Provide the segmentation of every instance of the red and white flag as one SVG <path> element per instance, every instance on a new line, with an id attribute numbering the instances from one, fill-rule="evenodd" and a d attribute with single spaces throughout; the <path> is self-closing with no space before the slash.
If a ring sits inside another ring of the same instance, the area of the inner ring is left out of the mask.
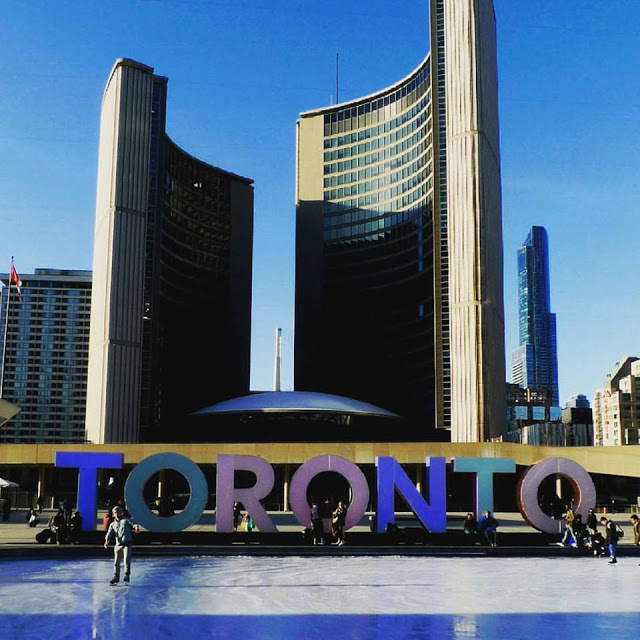
<path id="1" fill-rule="evenodd" d="M 21 301 L 21 293 L 20 289 L 22 282 L 17 272 L 13 263 L 12 262 L 11 267 L 10 284 L 13 284 L 15 286 L 18 296 L 18 300 Z"/>

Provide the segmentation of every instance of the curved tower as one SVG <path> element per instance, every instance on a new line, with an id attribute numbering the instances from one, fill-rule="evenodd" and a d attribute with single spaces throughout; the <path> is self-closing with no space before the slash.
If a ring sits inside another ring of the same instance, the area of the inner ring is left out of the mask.
<path id="1" fill-rule="evenodd" d="M 108 81 L 103 100 L 100 131 L 87 404 L 87 438 L 93 442 L 180 441 L 180 419 L 210 403 L 213 397 L 223 400 L 249 392 L 253 203 L 252 181 L 204 163 L 179 148 L 165 133 L 167 79 L 153 74 L 153 69 L 131 60 L 117 60 Z"/>
<path id="2" fill-rule="evenodd" d="M 434 438 L 433 427 L 451 430 L 453 441 L 485 441 L 502 433 L 505 425 L 505 400 L 501 204 L 495 33 L 495 17 L 491 0 L 431 0 L 431 51 L 417 69 L 393 86 L 353 101 L 301 114 L 297 129 L 297 212 L 295 389 L 330 392 L 371 402 L 408 417 L 407 441 Z"/>

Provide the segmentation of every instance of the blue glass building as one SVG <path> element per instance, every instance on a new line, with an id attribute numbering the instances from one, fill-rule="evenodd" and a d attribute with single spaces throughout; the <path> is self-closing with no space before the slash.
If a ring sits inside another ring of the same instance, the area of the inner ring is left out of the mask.
<path id="1" fill-rule="evenodd" d="M 556 315 L 550 312 L 550 299 L 548 237 L 544 227 L 533 226 L 518 253 L 519 337 L 520 346 L 512 353 L 512 382 L 523 387 L 546 389 L 551 390 L 554 407 L 559 405 L 556 325 Z"/>

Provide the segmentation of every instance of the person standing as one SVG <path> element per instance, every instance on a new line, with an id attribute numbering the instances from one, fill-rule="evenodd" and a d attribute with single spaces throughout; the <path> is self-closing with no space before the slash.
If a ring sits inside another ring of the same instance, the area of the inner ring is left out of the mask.
<path id="1" fill-rule="evenodd" d="M 6 522 L 10 520 L 10 516 L 11 508 L 12 505 L 11 500 L 9 496 L 8 495 L 5 499 L 3 506 L 3 516 L 2 520 Z"/>
<path id="2" fill-rule="evenodd" d="M 608 564 L 616 564 L 617 562 L 616 549 L 617 551 L 618 532 L 615 523 L 604 516 L 602 516 L 599 521 L 604 525 L 606 533 L 605 538 L 605 543 L 608 547 L 610 559 Z"/>
<path id="3" fill-rule="evenodd" d="M 237 531 L 240 522 L 242 518 L 242 510 L 240 506 L 240 503 L 236 501 L 233 506 L 233 532 Z"/>
<path id="4" fill-rule="evenodd" d="M 562 515 L 565 521 L 565 528 L 564 535 L 561 542 L 560 541 L 560 546 L 569 546 L 572 537 L 576 546 L 577 542 L 573 527 L 575 519 L 575 513 L 572 508 L 568 508 L 566 512 Z"/>
<path id="5" fill-rule="evenodd" d="M 105 537 L 104 548 L 107 549 L 110 543 L 115 541 L 114 554 L 114 575 L 109 584 L 113 586 L 119 583 L 120 579 L 120 570 L 122 562 L 124 559 L 125 569 L 124 583 L 129 583 L 130 579 L 131 557 L 131 546 L 133 533 L 139 533 L 139 527 L 131 519 L 128 513 L 125 512 L 121 506 L 115 506 L 112 511 L 114 518 L 108 529 Z"/>
<path id="6" fill-rule="evenodd" d="M 80 512 L 76 510 L 70 521 L 69 530 L 69 544 L 78 544 L 82 529 L 82 523 L 83 521 Z"/>
<path id="7" fill-rule="evenodd" d="M 344 528 L 346 520 L 347 509 L 342 501 L 339 501 L 336 509 L 332 515 L 333 534 L 337 540 L 337 544 L 341 546 L 345 544 Z"/>
<path id="8" fill-rule="evenodd" d="M 322 518 L 319 507 L 315 501 L 313 501 L 310 513 L 310 518 L 312 526 L 313 540 L 313 545 L 324 545 L 323 533 L 324 535 Z"/>
<path id="9" fill-rule="evenodd" d="M 637 515 L 633 514 L 630 519 L 632 525 L 633 539 L 633 544 L 636 546 L 640 546 L 640 520 Z"/>

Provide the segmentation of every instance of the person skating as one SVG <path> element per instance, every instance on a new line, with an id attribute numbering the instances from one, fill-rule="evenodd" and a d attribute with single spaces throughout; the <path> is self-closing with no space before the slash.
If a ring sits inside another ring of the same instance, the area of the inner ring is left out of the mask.
<path id="1" fill-rule="evenodd" d="M 110 582 L 112 586 L 118 584 L 120 580 L 120 569 L 123 559 L 125 566 L 125 571 L 124 582 L 129 584 L 130 578 L 132 533 L 139 533 L 139 527 L 131 519 L 128 513 L 125 512 L 121 506 L 115 506 L 112 511 L 114 519 L 111 523 L 105 537 L 104 548 L 107 549 L 110 542 L 115 542 L 114 553 L 114 575 Z"/>

